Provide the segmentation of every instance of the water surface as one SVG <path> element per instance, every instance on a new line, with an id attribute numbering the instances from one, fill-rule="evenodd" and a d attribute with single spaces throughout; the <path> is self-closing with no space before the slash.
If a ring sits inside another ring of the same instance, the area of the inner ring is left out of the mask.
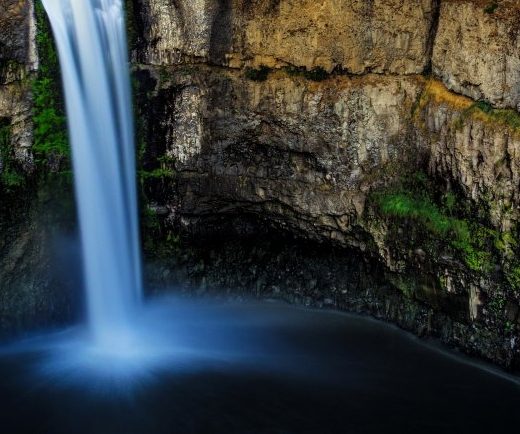
<path id="1" fill-rule="evenodd" d="M 520 392 L 517 378 L 501 376 L 442 352 L 393 326 L 363 317 L 343 313 L 308 310 L 275 302 L 227 303 L 195 303 L 179 300 L 161 300 L 147 304 L 136 321 L 136 336 L 112 352 L 97 349 L 89 342 L 88 331 L 78 328 L 38 337 L 4 347 L 0 353 L 0 433 L 159 433 L 409 433 L 495 433 L 516 427 Z"/>

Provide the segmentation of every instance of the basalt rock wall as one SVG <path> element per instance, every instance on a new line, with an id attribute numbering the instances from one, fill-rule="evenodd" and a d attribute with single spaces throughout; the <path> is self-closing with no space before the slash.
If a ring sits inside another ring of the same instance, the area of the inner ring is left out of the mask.
<path id="1" fill-rule="evenodd" d="M 164 0 L 135 0 L 140 21 L 139 48 L 134 51 L 134 59 L 145 64 L 163 65 L 200 61 L 232 67 L 255 66 L 262 64 L 271 67 L 289 65 L 311 69 L 320 66 L 327 71 L 340 70 L 354 74 L 379 73 L 407 75 L 432 71 L 449 89 L 477 100 L 485 100 L 499 108 L 518 108 L 519 98 L 519 5 L 513 0 L 373 0 L 369 1 L 347 0 L 298 1 L 286 0 L 260 1 L 226 0 L 202 0 L 191 2 Z"/>
<path id="2" fill-rule="evenodd" d="M 217 1 L 171 2 L 146 0 L 142 2 L 147 15 L 144 21 L 144 48 L 138 56 L 142 62 L 156 64 L 168 64 L 182 62 L 187 58 L 197 58 L 224 65 L 235 67 L 260 65 L 277 66 L 289 64 L 308 68 L 323 67 L 329 72 L 336 68 L 359 74 L 369 72 L 406 74 L 419 73 L 428 67 L 432 45 L 432 27 L 436 25 L 439 4 L 434 0 L 398 0 L 348 1 L 328 0 L 316 2 L 308 0 L 260 1 L 228 0 Z"/>
<path id="3" fill-rule="evenodd" d="M 518 210 L 518 57 L 518 5 L 514 1 L 396 0 L 362 2 L 350 0 L 244 2 L 240 1 L 170 2 L 146 0 L 134 3 L 140 31 L 132 47 L 137 76 L 147 85 L 148 105 L 141 115 L 157 126 L 147 129 L 151 155 L 163 155 L 161 167 L 174 173 L 176 193 L 165 201 L 155 196 L 152 207 L 187 233 L 200 237 L 236 215 L 247 215 L 307 238 L 353 249 L 384 264 L 387 279 L 414 307 L 401 317 L 366 308 L 418 332 L 426 331 L 466 350 L 508 366 L 516 364 L 519 299 L 515 281 Z M 429 192 L 419 202 L 409 180 L 419 173 L 425 173 L 424 190 Z M 448 228 L 406 208 L 410 197 Z M 388 197 L 405 201 L 389 210 L 380 201 Z M 458 204 L 447 206 L 450 197 Z"/>

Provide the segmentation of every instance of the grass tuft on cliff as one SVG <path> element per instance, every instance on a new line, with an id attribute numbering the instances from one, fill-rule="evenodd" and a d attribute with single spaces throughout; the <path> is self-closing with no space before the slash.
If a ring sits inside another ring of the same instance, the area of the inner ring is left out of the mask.
<path id="1" fill-rule="evenodd" d="M 491 105 L 486 102 L 481 101 L 477 101 L 467 108 L 463 113 L 462 117 L 472 116 L 476 118 L 481 119 L 485 122 L 490 122 L 500 124 L 505 126 L 516 132 L 520 131 L 520 114 L 512 109 L 494 109 Z"/>
<path id="2" fill-rule="evenodd" d="M 429 79 L 426 83 L 423 91 L 419 99 L 414 105 L 412 109 L 412 116 L 414 116 L 422 110 L 427 104 L 432 102 L 436 105 L 445 105 L 460 112 L 458 120 L 455 124 L 456 127 L 461 127 L 466 119 L 471 119 L 478 120 L 491 126 L 499 124 L 506 127 L 514 134 L 520 133 L 520 115 L 515 109 L 495 109 L 490 104 L 485 101 L 475 101 L 465 96 L 457 94 L 447 89 L 441 81 L 434 79 Z"/>

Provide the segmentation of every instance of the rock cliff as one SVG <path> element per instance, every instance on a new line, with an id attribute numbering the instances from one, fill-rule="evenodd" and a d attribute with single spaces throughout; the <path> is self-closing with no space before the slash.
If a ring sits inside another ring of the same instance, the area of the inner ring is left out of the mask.
<path id="1" fill-rule="evenodd" d="M 479 1 L 446 0 L 441 2 L 439 23 L 434 45 L 432 59 L 432 71 L 450 90 L 470 97 L 475 100 L 484 100 L 498 108 L 513 108 L 519 111 L 520 93 L 520 60 L 519 56 L 520 42 L 520 13 L 518 5 L 514 0 L 489 2 Z"/>
<path id="2" fill-rule="evenodd" d="M 0 42 L 0 126 L 6 129 L 9 127 L 9 141 L 17 160 L 30 164 L 31 156 L 30 149 L 32 142 L 32 124 L 30 118 L 32 105 L 26 80 L 37 67 L 36 42 L 36 27 L 32 2 L 27 0 L 13 0 L 2 2 L 2 13 L 0 17 L 0 26 L 2 30 Z M 0 168 L 5 165 L 5 151 L 0 158 Z"/>
<path id="3" fill-rule="evenodd" d="M 148 106 L 140 115 L 149 119 L 148 140 L 151 155 L 163 155 L 161 166 L 175 173 L 176 198 L 165 201 L 155 198 L 167 221 L 176 221 L 184 231 L 200 236 L 226 218 L 246 214 L 307 238 L 352 248 L 385 264 L 387 281 L 416 303 L 414 316 L 424 318 L 419 326 L 388 313 L 377 313 L 418 331 L 423 329 L 467 350 L 509 366 L 518 363 L 517 339 L 519 303 L 517 284 L 518 167 L 519 123 L 518 111 L 518 5 L 512 1 L 399 0 L 375 1 L 243 1 L 169 2 L 148 0 L 135 3 L 134 14 L 141 30 L 134 44 L 133 58 L 138 64 L 136 74 L 147 84 Z"/>
<path id="4" fill-rule="evenodd" d="M 373 297 L 361 307 L 419 333 L 435 335 L 452 344 L 508 367 L 520 367 L 520 354 L 517 346 L 520 315 L 519 199 L 520 104 L 520 7 L 515 0 L 249 0 L 135 0 L 127 2 L 143 173 L 148 174 L 143 183 L 152 209 L 170 229 L 201 237 L 237 218 L 247 218 L 308 239 L 356 252 L 361 260 L 377 264 L 386 289 Z M 3 57 L 29 59 L 30 24 L 24 33 L 15 32 Z M 352 294 L 339 291 L 328 304 L 353 309 Z M 2 91 L 23 81 L 4 72 Z M 27 7 L 24 14 L 5 17 L 13 25 L 18 18 L 30 23 L 31 10 Z M 16 110 L 7 107 L 5 116 L 13 120 Z M 13 11 L 18 2 L 3 0 Z M 396 297 L 388 297 L 388 286 Z M 266 285 L 257 291 L 270 292 Z"/>
<path id="5" fill-rule="evenodd" d="M 33 84 L 40 66 L 37 54 L 35 3 L 31 0 L 6 0 L 0 2 L 0 111 L 0 317 L 0 338 L 14 332 L 23 333 L 29 329 L 44 325 L 49 326 L 68 320 L 76 313 L 77 300 L 70 302 L 78 294 L 74 289 L 81 278 L 70 275 L 61 275 L 53 264 L 57 259 L 54 247 L 59 239 L 57 227 L 69 228 L 74 225 L 74 214 L 70 207 L 70 189 L 54 182 L 42 186 L 38 181 L 40 174 L 36 173 L 34 153 L 34 105 Z M 63 263 L 77 270 L 77 265 L 62 257 Z M 60 191 L 59 198 L 48 192 Z"/>

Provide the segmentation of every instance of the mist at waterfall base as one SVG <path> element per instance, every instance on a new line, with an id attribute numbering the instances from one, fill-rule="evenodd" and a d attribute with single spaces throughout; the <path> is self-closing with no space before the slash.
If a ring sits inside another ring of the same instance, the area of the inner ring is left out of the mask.
<path id="1" fill-rule="evenodd" d="M 136 211 L 135 174 L 125 40 L 120 0 L 44 0 L 57 39 L 67 101 L 84 265 L 88 318 L 86 324 L 13 342 L 0 349 L 0 432 L 5 433 L 249 433 L 310 433 L 497 432 L 517 424 L 516 409 L 520 391 L 517 380 L 465 362 L 429 346 L 391 326 L 364 318 L 335 312 L 313 311 L 276 302 L 197 302 L 171 297 L 141 300 L 141 278 Z"/>

